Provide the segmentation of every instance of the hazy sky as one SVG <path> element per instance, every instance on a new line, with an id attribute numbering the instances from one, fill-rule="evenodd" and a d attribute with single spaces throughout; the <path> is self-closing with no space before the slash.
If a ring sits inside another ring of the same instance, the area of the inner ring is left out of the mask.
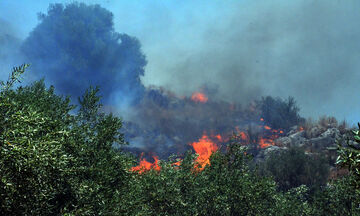
<path id="1" fill-rule="evenodd" d="M 83 2 L 90 4 L 97 3 L 111 11 L 114 15 L 115 31 L 137 37 L 142 44 L 144 54 L 147 56 L 148 64 L 142 81 L 146 85 L 164 86 L 182 95 L 188 95 L 199 89 L 205 84 L 218 87 L 217 97 L 225 100 L 246 102 L 252 99 L 268 95 L 286 98 L 293 95 L 300 107 L 302 116 L 316 118 L 321 115 L 331 115 L 341 120 L 345 118 L 352 124 L 360 120 L 360 93 L 359 89 L 360 77 L 360 0 L 318 0 L 314 1 L 300 0 L 231 0 L 226 1 L 168 0 L 114 0 L 102 1 L 88 0 Z M 36 25 L 38 12 L 46 13 L 49 3 L 69 3 L 73 1 L 0 0 L 0 35 L 6 33 L 23 40 Z M 8 71 L 0 71 L 0 78 L 8 77 Z M 3 65 L 0 69 L 5 70 Z"/>

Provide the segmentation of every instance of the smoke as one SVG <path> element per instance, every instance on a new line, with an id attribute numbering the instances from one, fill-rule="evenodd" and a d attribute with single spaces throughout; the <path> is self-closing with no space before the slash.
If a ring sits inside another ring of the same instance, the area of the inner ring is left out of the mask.
<path id="1" fill-rule="evenodd" d="M 48 13 L 42 14 L 38 24 L 31 20 L 22 25 L 24 29 L 35 28 L 29 34 L 17 36 L 22 29 L 11 29 L 11 22 L 0 26 L 7 26 L 0 30 L 0 35 L 9 35 L 0 40 L 0 54 L 4 57 L 0 58 L 1 66 L 10 68 L 23 62 L 22 53 L 27 56 L 26 62 L 32 64 L 30 73 L 37 79 L 45 76 L 47 83 L 54 85 L 58 93 L 71 95 L 74 103 L 89 85 L 100 85 L 105 110 L 114 112 L 127 120 L 124 127 L 128 138 L 138 146 L 146 146 L 148 151 L 181 152 L 182 147 L 200 137 L 204 131 L 219 133 L 231 132 L 235 127 L 256 121 L 259 116 L 243 109 L 254 100 L 267 95 L 284 98 L 294 96 L 300 108 L 300 116 L 316 118 L 321 115 L 328 115 L 354 123 L 360 119 L 360 99 L 357 93 L 357 80 L 360 80 L 359 66 L 360 26 L 359 22 L 360 1 L 327 1 L 281 0 L 267 1 L 263 0 L 249 1 L 187 1 L 181 0 L 155 2 L 143 1 L 94 1 L 90 3 L 102 3 L 98 6 L 77 3 L 66 6 L 56 5 L 50 7 Z M 24 11 L 34 14 L 44 11 L 50 1 L 30 5 L 23 2 Z M 209 101 L 204 104 L 194 102 L 189 99 L 192 93 L 200 90 L 209 97 Z M 12 15 L 4 9 L 0 2 L 0 14 Z M 11 16 L 12 23 L 23 23 L 19 18 Z M 8 1 L 9 11 L 15 8 L 15 3 Z M 13 64 L 16 55 L 21 62 Z M 21 53 L 17 51 L 21 44 Z M 18 38 L 25 39 L 22 43 Z"/>
<path id="2" fill-rule="evenodd" d="M 47 14 L 39 14 L 40 22 L 32 31 L 21 46 L 21 50 L 32 65 L 32 70 L 39 78 L 43 77 L 57 89 L 58 93 L 65 95 L 70 95 L 72 100 L 76 102 L 78 97 L 82 95 L 89 85 L 100 85 L 102 98 L 101 102 L 107 104 L 116 104 L 120 107 L 137 103 L 142 97 L 144 87 L 139 79 L 144 73 L 144 67 L 146 64 L 145 56 L 142 54 L 140 44 L 137 39 L 126 34 L 120 34 L 114 31 L 113 26 L 113 14 L 107 10 L 97 5 L 87 5 L 80 3 L 74 3 L 65 6 L 61 4 L 56 4 L 50 5 Z"/>
<path id="3" fill-rule="evenodd" d="M 238 101 L 245 102 L 266 95 L 278 96 L 282 98 L 293 96 L 299 103 L 303 117 L 316 117 L 326 114 L 355 123 L 360 117 L 357 111 L 360 105 L 356 81 L 360 76 L 357 72 L 359 56 L 357 51 L 359 47 L 359 16 L 360 2 L 355 0 L 345 1 L 334 1 L 320 0 L 316 1 L 296 0 L 292 1 L 282 0 L 267 1 L 263 0 L 249 1 L 200 1 L 180 0 L 155 2 L 145 1 L 100 1 L 92 0 L 85 3 L 99 3 L 114 14 L 114 26 L 116 31 L 125 32 L 138 38 L 148 61 L 145 74 L 141 79 L 145 86 L 153 85 L 162 86 L 173 91 L 179 95 L 189 95 L 204 84 L 218 86 L 219 92 L 216 97 L 230 101 Z M 16 27 L 17 36 L 22 39 L 26 38 L 29 31 L 37 25 L 36 12 L 45 12 L 49 3 L 59 2 L 64 3 L 73 2 L 65 0 L 33 2 L 2 0 L 0 4 L 0 16 Z M 9 26 L 2 24 L 2 29 Z"/>
<path id="4" fill-rule="evenodd" d="M 185 5 L 194 6 L 193 10 L 188 7 L 180 7 L 181 12 L 176 13 L 161 24 L 172 29 L 181 29 L 181 35 L 176 31 L 163 30 L 159 35 L 164 32 L 168 33 L 169 42 L 165 41 L 162 47 L 166 47 L 167 55 L 160 55 L 154 44 L 152 49 L 146 48 L 149 62 L 145 76 L 143 80 L 145 84 L 150 83 L 160 85 L 172 90 L 179 94 L 188 95 L 195 91 L 205 83 L 211 83 L 218 86 L 219 90 L 217 97 L 223 100 L 246 103 L 255 98 L 266 95 L 277 96 L 284 98 L 292 95 L 298 102 L 303 116 L 316 118 L 321 115 L 327 114 L 353 122 L 359 119 L 360 98 L 356 92 L 358 87 L 356 80 L 360 78 L 359 67 L 360 25 L 356 20 L 360 20 L 360 1 L 305 1 L 301 0 L 289 1 L 263 1 L 259 0 L 212 4 L 216 11 L 208 11 L 206 5 L 202 11 L 197 3 Z M 191 23 L 185 24 L 177 21 L 177 14 L 186 14 Z M 166 9 L 171 12 L 172 7 L 162 7 L 162 14 L 166 14 Z M 157 19 L 157 13 L 148 13 L 150 19 Z M 145 39 L 144 46 L 151 40 Z"/>

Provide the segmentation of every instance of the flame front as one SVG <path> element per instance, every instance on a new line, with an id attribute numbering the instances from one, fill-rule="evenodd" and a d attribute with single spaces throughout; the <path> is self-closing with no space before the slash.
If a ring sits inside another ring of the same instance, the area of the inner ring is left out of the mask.
<path id="1" fill-rule="evenodd" d="M 217 150 L 218 148 L 216 144 L 205 134 L 198 140 L 200 141 L 196 142 L 193 142 L 191 145 L 199 156 L 197 157 L 196 162 L 199 163 L 195 165 L 194 168 L 200 171 L 204 169 L 207 164 L 210 165 L 210 158 L 211 154 Z"/>
<path id="2" fill-rule="evenodd" d="M 160 171 L 160 166 L 158 165 L 158 161 L 159 161 L 157 156 L 153 156 L 154 160 L 154 163 L 148 162 L 145 158 L 141 158 L 143 157 L 143 153 L 141 153 L 140 160 L 140 161 L 139 165 L 131 168 L 130 171 L 135 172 L 137 171 L 140 175 L 141 174 L 146 171 L 153 169 L 157 171 Z"/>
<path id="3" fill-rule="evenodd" d="M 224 138 L 222 135 L 213 133 L 213 131 L 209 137 L 204 131 L 204 133 L 198 142 L 194 142 L 190 144 L 199 156 L 196 158 L 194 168 L 197 171 L 202 171 L 206 165 L 210 165 L 210 155 L 219 149 L 216 143 L 223 143 L 230 139 L 225 136 Z M 279 138 L 279 135 L 284 133 L 284 131 L 280 129 L 273 129 L 269 126 L 265 125 L 261 126 L 259 125 L 258 127 L 265 129 L 264 134 L 257 137 L 258 142 L 257 143 L 259 148 L 265 148 L 270 146 L 275 145 L 275 140 Z M 132 171 L 136 171 L 140 174 L 152 169 L 159 171 L 162 170 L 158 164 L 158 157 L 154 155 L 154 163 L 149 162 L 143 159 L 143 152 L 140 158 L 140 164 L 130 169 Z M 255 142 L 255 139 L 250 140 L 250 137 L 248 133 L 243 131 L 237 126 L 235 127 L 237 134 L 238 138 L 240 138 L 242 144 L 247 145 Z M 182 160 L 178 160 L 178 161 L 171 164 L 177 170 L 181 164 Z M 197 98 L 202 98 L 202 96 L 194 96 L 195 95 L 202 95 L 207 99 L 202 93 L 194 93 L 192 98 L 192 99 Z M 260 121 L 265 121 L 261 117 Z M 299 130 L 304 130 L 301 126 Z"/>
<path id="4" fill-rule="evenodd" d="M 192 100 L 195 102 L 206 103 L 208 101 L 208 97 L 203 93 L 199 92 L 196 92 L 192 94 L 191 99 Z"/>

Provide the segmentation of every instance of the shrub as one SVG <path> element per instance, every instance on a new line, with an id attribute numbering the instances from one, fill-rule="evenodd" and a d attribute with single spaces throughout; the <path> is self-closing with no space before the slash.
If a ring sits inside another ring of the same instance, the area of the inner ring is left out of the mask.
<path id="1" fill-rule="evenodd" d="M 318 155 L 307 155 L 301 148 L 295 147 L 290 147 L 288 150 L 277 153 L 272 153 L 269 157 L 261 166 L 259 171 L 264 175 L 269 175 L 273 176 L 279 187 L 280 191 L 286 191 L 292 188 L 298 187 L 302 185 L 305 185 L 309 187 L 311 191 L 325 184 L 328 177 L 329 171 L 329 166 L 326 161 L 325 157 Z"/>
<path id="2" fill-rule="evenodd" d="M 360 215 L 360 191 L 355 188 L 353 184 L 355 180 L 354 176 L 345 176 L 342 178 L 329 183 L 328 186 L 322 188 L 322 190 L 317 191 L 312 198 L 312 215 L 327 215 L 331 216 L 344 215 Z"/>
<path id="3" fill-rule="evenodd" d="M 318 125 L 323 128 L 326 129 L 334 127 L 337 127 L 338 125 L 338 123 L 335 117 L 328 117 L 325 115 L 323 116 L 321 116 L 318 121 Z"/>
<path id="4" fill-rule="evenodd" d="M 83 100 L 80 100 L 81 107 L 77 116 L 73 116 L 67 113 L 75 107 L 69 104 L 69 98 L 64 99 L 54 94 L 54 87 L 46 89 L 43 80 L 38 81 L 27 87 L 20 87 L 15 91 L 10 89 L 19 74 L 23 73 L 26 67 L 22 66 L 14 69 L 11 78 L 3 88 L 0 95 L 0 215 L 56 215 L 69 213 L 77 215 L 95 215 L 110 214 L 115 205 L 116 198 L 125 184 L 127 179 L 125 169 L 129 165 L 129 160 L 125 155 L 115 152 L 111 147 L 113 143 L 124 144 L 123 135 L 118 132 L 121 126 L 121 120 L 111 115 L 105 115 L 98 112 L 99 107 L 97 94 L 97 89 L 91 89 L 84 94 Z"/>
<path id="5" fill-rule="evenodd" d="M 296 106 L 296 102 L 293 97 L 289 97 L 288 100 L 283 100 L 279 98 L 275 99 L 270 96 L 266 96 L 268 97 L 263 97 L 261 101 L 257 101 L 257 106 L 261 111 L 261 115 L 267 125 L 275 129 L 281 129 L 287 132 L 293 126 L 305 121 L 304 119 L 300 117 L 298 113 L 300 109 Z"/>

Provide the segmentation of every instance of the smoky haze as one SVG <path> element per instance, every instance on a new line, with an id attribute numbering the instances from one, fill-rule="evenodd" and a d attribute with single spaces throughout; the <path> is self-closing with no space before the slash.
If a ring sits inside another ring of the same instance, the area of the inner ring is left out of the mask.
<path id="1" fill-rule="evenodd" d="M 359 16 L 360 2 L 350 1 L 255 1 L 251 2 L 235 3 L 235 9 L 228 8 L 213 18 L 198 30 L 194 31 L 196 36 L 190 35 L 191 28 L 185 28 L 185 38 L 197 38 L 180 48 L 176 47 L 166 51 L 175 54 L 161 59 L 149 55 L 149 69 L 145 75 L 143 81 L 151 80 L 182 94 L 188 95 L 205 83 L 212 83 L 218 86 L 219 91 L 217 97 L 229 101 L 246 102 L 263 95 L 279 96 L 283 98 L 289 96 L 294 96 L 300 106 L 302 115 L 316 117 L 326 114 L 335 116 L 341 120 L 345 117 L 351 122 L 358 118 L 359 96 L 356 92 L 359 76 L 359 33 L 360 29 Z M 183 38 L 178 41 L 190 41 Z"/>
<path id="2" fill-rule="evenodd" d="M 139 1 L 135 2 L 125 1 L 86 1 L 85 3 L 98 3 L 113 13 L 115 31 L 128 34 L 139 39 L 144 54 L 148 63 L 145 68 L 144 75 L 141 79 L 145 86 L 156 85 L 173 91 L 178 95 L 190 96 L 192 92 L 197 91 L 205 84 L 218 90 L 212 95 L 213 99 L 220 99 L 232 102 L 246 103 L 265 95 L 285 97 L 293 96 L 299 104 L 301 116 L 316 118 L 321 115 L 332 115 L 341 120 L 345 118 L 352 124 L 360 120 L 360 100 L 357 87 L 360 79 L 359 66 L 359 18 L 360 1 L 329 1 L 325 0 L 313 1 L 298 0 L 290 1 L 280 0 L 268 1 L 260 0 L 258 1 L 177 1 L 159 2 Z M 36 13 L 40 12 L 45 13 L 49 3 L 69 3 L 70 1 L 50 1 L 34 2 L 5 0 L 0 3 L 0 19 L 7 21 L 6 28 L 14 27 L 9 34 L 15 38 L 26 39 L 29 33 L 38 24 Z M 12 49 L 10 43 L 2 43 L 1 52 Z M 14 16 L 15 8 L 22 8 L 21 16 Z M 8 70 L 2 70 L 1 78 L 8 77 Z M 21 59 L 15 57 L 11 60 Z M 4 32 L 4 26 L 0 32 Z M 6 62 L 10 62 L 8 56 Z"/>

